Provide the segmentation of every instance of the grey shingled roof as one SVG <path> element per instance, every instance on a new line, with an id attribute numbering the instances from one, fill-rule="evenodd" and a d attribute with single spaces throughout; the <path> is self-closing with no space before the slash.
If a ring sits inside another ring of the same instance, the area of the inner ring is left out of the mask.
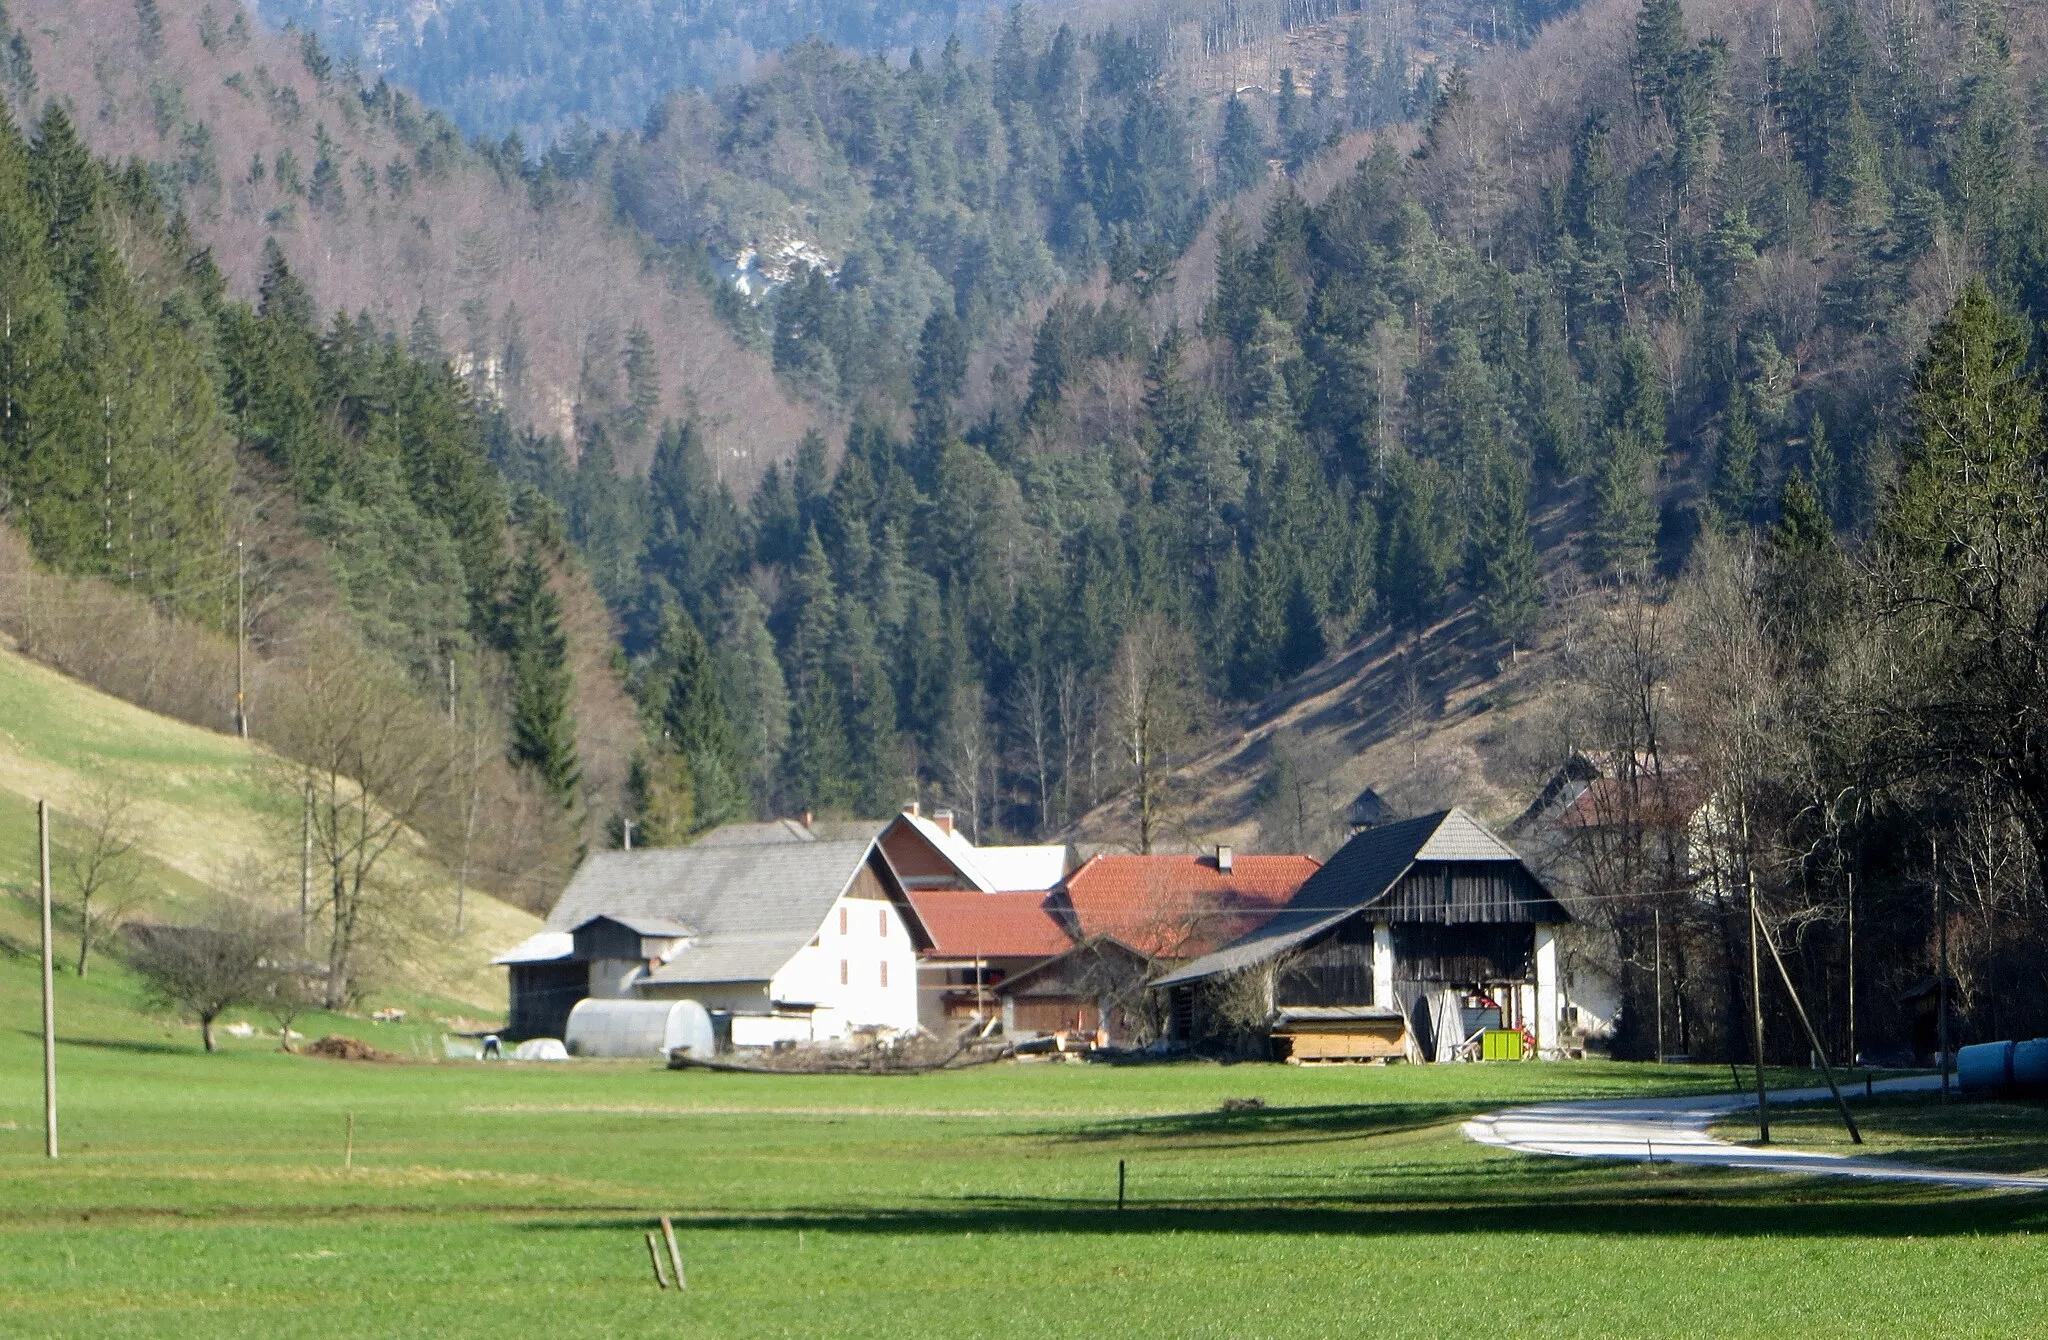
<path id="1" fill-rule="evenodd" d="M 1464 811 L 1455 808 L 1360 832 L 1335 853 L 1272 918 L 1236 941 L 1159 979 L 1153 986 L 1166 987 L 1246 968 L 1302 943 L 1364 909 L 1392 891 L 1416 860 L 1520 862 L 1519 855 Z"/>
<path id="2" fill-rule="evenodd" d="M 859 840 L 879 835 L 891 820 L 819 820 L 807 827 L 798 819 L 784 818 L 770 821 L 725 824 L 698 838 L 692 845 L 698 848 L 708 848 Z"/>
<path id="3" fill-rule="evenodd" d="M 545 923 L 546 931 L 568 931 L 601 915 L 629 924 L 644 919 L 692 926 L 697 936 L 645 980 L 670 983 L 767 981 L 818 933 L 834 902 L 856 876 L 875 844 L 869 840 L 795 842 L 598 852 L 586 858 Z"/>
<path id="4" fill-rule="evenodd" d="M 671 918 L 602 913 L 597 915 L 610 920 L 643 937 L 670 938 L 690 936 L 696 933 L 695 927 Z M 588 924 L 595 916 L 580 924 Z"/>

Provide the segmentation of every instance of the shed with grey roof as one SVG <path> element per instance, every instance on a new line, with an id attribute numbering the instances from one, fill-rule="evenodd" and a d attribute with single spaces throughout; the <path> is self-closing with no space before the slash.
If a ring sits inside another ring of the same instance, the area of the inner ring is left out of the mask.
<path id="1" fill-rule="evenodd" d="M 1499 1026 L 1527 1029 L 1541 1052 L 1556 1053 L 1561 1005 L 1554 930 L 1572 917 L 1513 849 L 1460 808 L 1360 831 L 1270 919 L 1238 940 L 1161 978 L 1155 988 L 1170 992 L 1176 1031 L 1192 1036 L 1230 1031 L 1213 1005 L 1221 982 L 1262 981 L 1271 1014 L 1299 1008 L 1372 1008 L 1400 1010 L 1422 1055 L 1435 1055 L 1438 1029 L 1454 1022 L 1446 1001 L 1454 995 L 1474 1009 L 1497 1009 Z"/>

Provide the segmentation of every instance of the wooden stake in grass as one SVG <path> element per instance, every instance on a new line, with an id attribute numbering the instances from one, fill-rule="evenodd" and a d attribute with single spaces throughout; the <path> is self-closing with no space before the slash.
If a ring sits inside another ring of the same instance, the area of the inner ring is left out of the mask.
<path id="1" fill-rule="evenodd" d="M 677 1240 L 670 1217 L 664 1213 L 659 1221 L 671 1260 L 676 1286 L 680 1291 L 687 1288 L 686 1279 Z"/>
<path id="2" fill-rule="evenodd" d="M 353 1148 L 354 1116 L 350 1110 L 346 1115 L 344 1168 L 345 1172 L 352 1170 Z"/>
<path id="3" fill-rule="evenodd" d="M 645 1238 L 655 1279 L 659 1288 L 665 1291 L 669 1286 L 664 1271 L 658 1242 L 655 1233 L 650 1231 L 645 1234 Z"/>
<path id="4" fill-rule="evenodd" d="M 1117 1207 L 1118 1211 L 1123 1211 L 1125 1204 L 1126 1172 L 1126 1161 L 1120 1159 L 1118 1165 L 1118 1176 Z"/>

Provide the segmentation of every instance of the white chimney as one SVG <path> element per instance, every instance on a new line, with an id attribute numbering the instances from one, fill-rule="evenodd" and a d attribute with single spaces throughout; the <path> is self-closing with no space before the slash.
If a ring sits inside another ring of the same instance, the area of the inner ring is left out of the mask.
<path id="1" fill-rule="evenodd" d="M 932 821 L 946 836 L 951 836 L 954 830 L 954 812 L 949 808 L 941 808 L 933 810 Z"/>
<path id="2" fill-rule="evenodd" d="M 1218 845 L 1216 857 L 1217 868 L 1221 874 L 1231 874 L 1233 870 L 1234 851 L 1232 845 Z"/>

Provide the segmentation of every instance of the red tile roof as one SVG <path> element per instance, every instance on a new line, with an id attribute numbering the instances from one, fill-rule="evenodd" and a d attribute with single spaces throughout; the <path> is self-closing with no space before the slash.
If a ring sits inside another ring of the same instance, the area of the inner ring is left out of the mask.
<path id="1" fill-rule="evenodd" d="M 986 894 L 976 890 L 911 890 L 907 893 L 932 939 L 934 953 L 942 957 L 1048 957 L 1071 948 L 1073 940 L 1046 908 L 1048 894 L 1042 890 Z"/>
<path id="2" fill-rule="evenodd" d="M 1236 855 L 1231 873 L 1220 872 L 1213 856 L 1177 855 L 1098 855 L 1070 876 L 1054 897 L 1080 937 L 1109 936 L 1156 958 L 1185 959 L 1206 954 L 1265 923 L 1321 865 L 1315 858 L 1297 855 Z"/>

